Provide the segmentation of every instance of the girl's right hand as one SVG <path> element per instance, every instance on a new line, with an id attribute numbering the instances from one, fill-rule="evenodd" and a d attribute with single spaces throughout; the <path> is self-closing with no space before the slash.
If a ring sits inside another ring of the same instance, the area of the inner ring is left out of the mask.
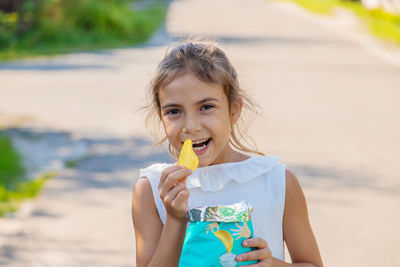
<path id="1" fill-rule="evenodd" d="M 162 200 L 166 209 L 168 215 L 180 220 L 186 219 L 186 214 L 188 210 L 188 199 L 190 194 L 186 186 L 185 182 L 181 182 L 182 178 L 185 181 L 187 176 L 192 174 L 191 170 L 181 166 L 174 165 L 167 168 L 162 172 L 158 188 L 160 197 Z"/>

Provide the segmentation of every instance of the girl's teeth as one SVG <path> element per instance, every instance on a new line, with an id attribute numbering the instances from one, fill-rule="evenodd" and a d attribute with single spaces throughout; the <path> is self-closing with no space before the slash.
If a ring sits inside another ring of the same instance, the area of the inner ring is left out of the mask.
<path id="1" fill-rule="evenodd" d="M 203 139 L 205 140 L 193 142 L 193 144 L 199 144 L 204 142 L 208 139 Z"/>
<path id="2" fill-rule="evenodd" d="M 206 147 L 205 143 L 203 146 L 199 147 L 194 147 L 194 149 L 193 147 L 194 151 L 199 151 L 205 148 Z"/>

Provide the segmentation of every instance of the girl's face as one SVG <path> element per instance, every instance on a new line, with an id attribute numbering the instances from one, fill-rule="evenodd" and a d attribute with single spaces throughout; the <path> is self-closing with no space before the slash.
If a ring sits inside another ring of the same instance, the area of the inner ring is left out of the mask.
<path id="1" fill-rule="evenodd" d="M 240 115 L 242 105 L 239 103 L 232 104 L 230 111 L 228 100 L 221 85 L 206 83 L 198 80 L 193 74 L 189 73 L 178 77 L 165 87 L 159 91 L 160 111 L 160 117 L 165 129 L 168 141 L 176 151 L 180 151 L 185 140 L 190 138 L 193 142 L 193 148 L 199 159 L 199 167 L 215 164 L 233 161 L 237 153 L 229 146 L 230 130 L 231 124 L 236 123 Z"/>

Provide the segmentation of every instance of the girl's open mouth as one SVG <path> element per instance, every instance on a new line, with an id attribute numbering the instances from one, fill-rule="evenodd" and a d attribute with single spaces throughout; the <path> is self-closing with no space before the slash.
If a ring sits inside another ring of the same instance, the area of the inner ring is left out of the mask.
<path id="1" fill-rule="evenodd" d="M 193 149 L 197 156 L 198 155 L 205 153 L 207 150 L 211 141 L 211 138 L 205 140 L 203 140 L 205 141 L 193 143 Z"/>

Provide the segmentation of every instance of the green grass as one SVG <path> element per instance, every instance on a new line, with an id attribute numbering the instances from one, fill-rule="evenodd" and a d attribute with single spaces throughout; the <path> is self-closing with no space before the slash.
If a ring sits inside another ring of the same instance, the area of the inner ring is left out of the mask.
<path id="1" fill-rule="evenodd" d="M 22 181 L 18 182 L 17 187 L 12 190 L 7 190 L 4 185 L 0 184 L 0 218 L 8 213 L 15 212 L 24 200 L 34 198 L 42 189 L 44 185 L 45 181 L 56 175 L 55 173 L 47 173 L 31 181 Z"/>
<path id="2" fill-rule="evenodd" d="M 25 178 L 26 170 L 22 163 L 22 157 L 14 147 L 10 138 L 0 135 L 0 183 L 5 189 L 10 190 L 15 190 L 17 187 L 17 183 Z"/>
<path id="3" fill-rule="evenodd" d="M 52 0 L 42 0 L 40 8 L 26 7 L 27 11 L 21 15 L 16 13 L 0 13 L 0 60 L 8 60 L 41 55 L 52 55 L 72 52 L 131 46 L 146 41 L 165 20 L 166 6 L 164 2 L 160 2 L 141 10 L 133 10 L 130 5 L 132 1 L 122 0 L 70 0 L 66 1 Z M 28 18 L 30 27 L 21 34 L 17 23 L 22 19 Z M 27 2 L 35 2 L 27 0 Z"/>
<path id="4" fill-rule="evenodd" d="M 335 7 L 341 4 L 342 3 L 338 0 L 285 0 L 288 1 L 294 2 L 297 4 L 310 11 L 316 12 L 322 14 L 332 14 L 334 10 Z"/>
<path id="5" fill-rule="evenodd" d="M 336 7 L 341 7 L 350 10 L 365 23 L 366 26 L 370 33 L 381 39 L 387 40 L 400 45 L 400 15 L 396 15 L 390 14 L 381 10 L 368 10 L 363 7 L 360 2 L 332 0 L 283 0 L 294 2 L 308 10 L 322 14 L 333 14 Z"/>
<path id="6" fill-rule="evenodd" d="M 33 180 L 28 180 L 26 177 L 26 170 L 23 165 L 22 158 L 13 145 L 11 139 L 0 134 L 0 217 L 1 217 L 8 213 L 16 211 L 23 200 L 35 197 L 41 190 L 46 180 L 55 175 L 54 173 L 45 174 Z"/>

